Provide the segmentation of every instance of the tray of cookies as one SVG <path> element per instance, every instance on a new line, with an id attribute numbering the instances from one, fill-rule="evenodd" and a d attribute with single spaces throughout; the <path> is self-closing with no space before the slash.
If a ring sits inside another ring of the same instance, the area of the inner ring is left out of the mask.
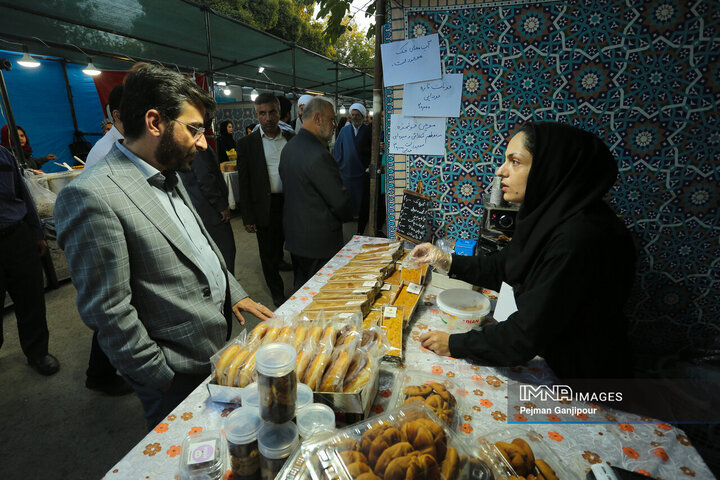
<path id="1" fill-rule="evenodd" d="M 487 480 L 495 478 L 491 463 L 479 449 L 473 454 L 467 444 L 448 428 L 425 405 L 417 403 L 389 411 L 365 421 L 339 430 L 333 435 L 303 443 L 301 448 L 304 456 L 308 459 L 307 465 L 314 480 L 431 480 L 451 480 L 468 479 Z"/>

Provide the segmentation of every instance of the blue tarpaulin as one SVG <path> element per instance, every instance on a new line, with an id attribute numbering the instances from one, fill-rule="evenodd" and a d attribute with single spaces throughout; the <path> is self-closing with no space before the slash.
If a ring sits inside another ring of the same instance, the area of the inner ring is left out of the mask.
<path id="1" fill-rule="evenodd" d="M 0 56 L 10 59 L 12 70 L 3 72 L 16 124 L 24 128 L 29 138 L 34 157 L 40 157 L 54 153 L 58 158 L 54 161 L 60 163 L 65 162 L 72 166 L 77 163 L 70 152 L 69 146 L 73 141 L 74 128 L 62 63 L 54 60 L 36 59 L 42 64 L 36 68 L 26 68 L 17 64 L 20 54 L 13 52 L 0 50 Z M 97 90 L 92 77 L 82 73 L 83 65 L 66 64 L 68 82 L 71 89 L 78 128 L 81 132 L 101 132 L 101 122 L 104 117 Z M 44 164 L 42 169 L 45 173 L 65 170 L 51 161 Z M 96 135 L 86 135 L 84 139 L 93 144 L 101 137 Z M 7 123 L 6 112 L 0 110 L 0 127 Z"/>

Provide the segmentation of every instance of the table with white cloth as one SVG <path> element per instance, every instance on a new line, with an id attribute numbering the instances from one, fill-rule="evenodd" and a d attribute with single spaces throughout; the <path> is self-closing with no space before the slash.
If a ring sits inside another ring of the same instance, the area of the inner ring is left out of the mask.
<path id="1" fill-rule="evenodd" d="M 228 189 L 228 199 L 229 209 L 234 210 L 237 205 L 237 201 L 239 198 L 239 191 L 238 174 L 236 170 L 231 172 L 222 172 L 226 184 Z"/>
<path id="2" fill-rule="evenodd" d="M 546 423 L 522 424 L 524 415 L 517 413 L 508 418 L 508 386 L 515 382 L 539 383 L 553 379 L 553 374 L 542 359 L 537 358 L 524 366 L 509 368 L 498 368 L 474 364 L 465 360 L 439 356 L 421 346 L 417 338 L 424 332 L 434 329 L 452 331 L 455 327 L 447 323 L 434 301 L 441 289 L 428 285 L 408 328 L 403 369 L 421 370 L 442 379 L 450 379 L 459 387 L 455 392 L 464 406 L 459 431 L 471 444 L 490 432 L 505 429 L 530 433 L 529 438 L 553 452 L 578 479 L 583 478 L 593 464 L 602 462 L 662 479 L 692 478 L 697 479 L 715 478 L 682 430 L 663 422 L 593 405 L 599 409 L 595 415 L 549 415 Z M 206 385 L 202 383 L 163 421 L 107 472 L 104 479 L 174 479 L 177 472 L 182 442 L 188 433 L 222 429 L 225 417 L 238 406 L 216 403 L 210 399 Z M 292 315 L 306 307 L 323 284 L 367 243 L 387 242 L 387 239 L 356 236 L 275 313 Z M 394 363 L 383 362 L 378 393 L 371 409 L 371 415 L 381 413 L 390 408 L 395 373 L 400 368 Z"/>

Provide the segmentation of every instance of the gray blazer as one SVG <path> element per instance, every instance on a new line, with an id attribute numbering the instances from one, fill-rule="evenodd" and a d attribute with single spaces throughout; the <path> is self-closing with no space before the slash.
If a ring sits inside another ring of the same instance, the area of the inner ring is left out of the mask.
<path id="1" fill-rule="evenodd" d="M 228 275 L 223 258 L 194 209 L 182 182 L 177 183 L 180 195 L 191 210 L 219 260 L 227 279 L 226 306 L 224 314 L 214 305 L 207 280 L 178 229 L 156 197 L 140 170 L 114 145 L 109 154 L 92 169 L 81 175 L 60 192 L 55 209 L 58 243 L 67 255 L 73 283 L 78 291 L 77 306 L 83 322 L 98 332 L 98 341 L 114 367 L 137 385 L 158 389 L 166 384 L 178 373 L 197 374 L 210 373 L 210 356 L 218 350 L 228 338 L 231 312 L 229 306 L 248 296 L 232 275 Z"/>

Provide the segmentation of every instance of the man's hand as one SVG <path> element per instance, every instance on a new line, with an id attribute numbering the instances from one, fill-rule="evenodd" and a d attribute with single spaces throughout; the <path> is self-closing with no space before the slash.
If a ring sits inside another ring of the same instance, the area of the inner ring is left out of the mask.
<path id="1" fill-rule="evenodd" d="M 224 223 L 226 223 L 230 221 L 231 214 L 230 209 L 226 209 L 220 212 L 221 217 L 221 221 Z"/>
<path id="2" fill-rule="evenodd" d="M 450 334 L 442 331 L 431 331 L 421 335 L 419 339 L 423 347 L 433 351 L 437 354 L 443 356 L 450 356 L 449 343 L 449 338 Z"/>
<path id="3" fill-rule="evenodd" d="M 46 253 L 48 249 L 47 244 L 44 240 L 40 240 L 37 242 L 38 250 L 38 255 L 41 257 Z"/>
<path id="4" fill-rule="evenodd" d="M 245 228 L 248 233 L 255 233 L 257 232 L 257 228 L 255 224 L 248 224 L 250 225 L 245 225 Z"/>
<path id="5" fill-rule="evenodd" d="M 232 306 L 232 310 L 236 317 L 243 326 L 245 322 L 241 312 L 244 311 L 254 315 L 262 321 L 264 321 L 274 316 L 274 314 L 268 308 L 261 304 L 254 302 L 250 297 L 246 297 Z"/>

